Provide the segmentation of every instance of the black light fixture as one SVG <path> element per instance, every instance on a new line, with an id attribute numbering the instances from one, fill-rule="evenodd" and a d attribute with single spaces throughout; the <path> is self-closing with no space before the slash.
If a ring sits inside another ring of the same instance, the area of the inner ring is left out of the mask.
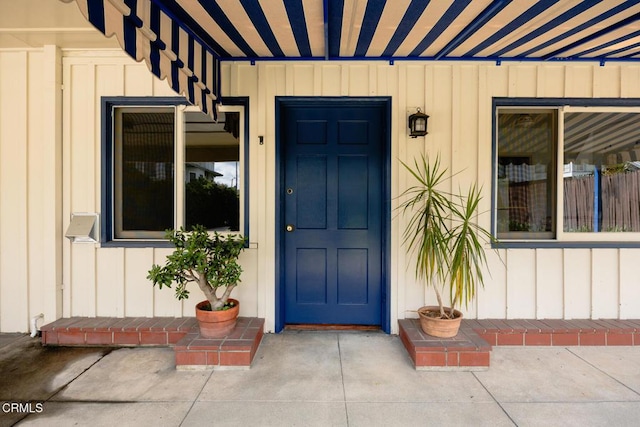
<path id="1" fill-rule="evenodd" d="M 415 138 L 419 136 L 424 136 L 428 133 L 427 130 L 427 121 L 429 116 L 421 112 L 421 110 L 418 106 L 416 113 L 409 116 L 408 121 L 408 126 L 410 130 L 410 134 L 408 135 L 412 138 Z"/>

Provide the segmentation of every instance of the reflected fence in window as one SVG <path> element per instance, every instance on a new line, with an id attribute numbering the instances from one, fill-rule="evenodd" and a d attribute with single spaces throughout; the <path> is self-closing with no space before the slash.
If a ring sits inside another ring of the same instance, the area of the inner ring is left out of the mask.
<path id="1" fill-rule="evenodd" d="M 588 176 L 570 177 L 564 179 L 564 232 L 640 232 L 640 170 L 623 170 L 609 170 L 599 171 L 594 168 L 594 173 Z"/>
<path id="2" fill-rule="evenodd" d="M 592 233 L 593 239 L 632 240 L 636 236 L 628 235 L 623 237 L 621 233 L 640 233 L 640 126 L 640 108 L 621 106 L 617 107 L 607 106 L 594 107 L 559 105 L 551 107 L 547 102 L 547 106 L 498 107 L 497 111 L 495 179 L 494 183 L 495 211 L 494 219 L 497 238 L 504 240 L 554 239 L 584 241 L 587 233 Z M 606 237 L 604 233 L 617 233 L 616 237 Z"/>

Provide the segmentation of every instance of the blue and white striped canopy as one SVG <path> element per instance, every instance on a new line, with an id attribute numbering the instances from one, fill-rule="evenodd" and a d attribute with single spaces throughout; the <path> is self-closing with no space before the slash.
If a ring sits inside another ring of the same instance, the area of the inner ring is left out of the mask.
<path id="1" fill-rule="evenodd" d="M 145 61 L 152 73 L 161 79 L 166 79 L 174 91 L 185 96 L 192 104 L 197 105 L 206 113 L 216 117 L 216 107 L 220 82 L 220 57 L 212 48 L 213 40 L 204 33 L 199 34 L 160 3 L 150 0 L 76 0 L 80 10 L 90 23 L 108 37 L 115 36 L 123 49 L 137 61 Z M 61 0 L 67 2 L 74 0 Z"/>
<path id="2" fill-rule="evenodd" d="M 107 36 L 115 35 L 125 50 L 137 60 L 145 60 L 154 74 L 162 78 L 168 77 L 173 88 L 207 111 L 211 111 L 219 88 L 219 61 L 225 60 L 310 59 L 371 59 L 466 60 L 517 61 L 540 60 L 623 61 L 640 60 L 640 0 L 369 0 L 75 0 L 86 18 Z"/>

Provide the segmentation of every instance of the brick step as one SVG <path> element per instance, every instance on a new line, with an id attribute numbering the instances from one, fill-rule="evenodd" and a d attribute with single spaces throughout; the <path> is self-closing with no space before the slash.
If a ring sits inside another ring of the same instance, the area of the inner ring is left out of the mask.
<path id="1" fill-rule="evenodd" d="M 466 327 L 473 329 L 491 345 L 519 345 L 552 346 L 625 346 L 640 345 L 640 320 L 581 319 L 569 320 L 552 319 L 544 320 L 525 320 L 521 319 L 503 320 L 490 319 L 486 320 L 470 320 L 462 320 Z"/>
<path id="2" fill-rule="evenodd" d="M 490 364 L 490 358 L 491 346 L 479 335 L 463 323 L 457 336 L 452 338 L 439 338 L 426 335 L 422 330 L 418 319 L 403 319 L 398 321 L 400 338 L 413 362 L 416 369 L 453 370 L 472 369 L 487 369 Z"/>
<path id="3" fill-rule="evenodd" d="M 174 345 L 193 329 L 197 329 L 197 320 L 192 317 L 177 318 L 173 317 L 157 317 L 151 318 L 133 317 L 121 318 L 99 317 L 73 317 L 59 319 L 41 328 L 43 345 L 76 346 L 169 346 Z"/>
<path id="4" fill-rule="evenodd" d="M 236 328 L 230 335 L 220 340 L 201 339 L 196 319 L 192 317 L 177 318 L 171 317 L 137 318 L 81 317 L 59 319 L 42 327 L 42 344 L 46 346 L 114 346 L 119 347 L 146 346 L 173 347 L 176 357 L 177 368 L 188 367 L 220 367 L 224 366 L 243 367 L 249 368 L 263 337 L 264 319 L 239 317 Z"/>
<path id="5" fill-rule="evenodd" d="M 188 334 L 175 345 L 174 349 L 176 356 L 176 365 L 180 367 L 203 368 L 230 367 L 250 367 L 252 361 L 263 337 L 264 319 L 256 318 L 239 318 L 235 329 L 226 337 L 222 339 L 213 339 L 201 337 L 197 329 Z"/>
<path id="6" fill-rule="evenodd" d="M 457 337 L 445 339 L 428 336 L 422 332 L 418 319 L 404 319 L 398 321 L 400 337 L 414 364 L 417 369 L 477 369 L 488 368 L 490 364 L 490 353 L 492 346 L 510 345 L 525 346 L 627 346 L 640 345 L 640 320 L 537 320 L 515 319 L 511 320 L 491 319 L 486 320 L 464 319 Z"/>

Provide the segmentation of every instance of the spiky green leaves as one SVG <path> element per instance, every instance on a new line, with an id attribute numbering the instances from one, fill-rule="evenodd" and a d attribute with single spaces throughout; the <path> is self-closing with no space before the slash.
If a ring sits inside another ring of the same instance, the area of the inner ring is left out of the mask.
<path id="1" fill-rule="evenodd" d="M 431 163 L 426 155 L 414 161 L 414 166 L 401 163 L 418 183 L 402 193 L 401 198 L 405 199 L 399 207 L 403 213 L 411 215 L 403 236 L 403 241 L 416 255 L 416 276 L 432 286 L 436 281 L 449 287 L 452 308 L 464 301 L 465 306 L 475 297 L 477 285 L 483 285 L 482 269 L 486 262 L 484 243 L 493 239 L 490 233 L 475 222 L 482 191 L 474 184 L 466 194 L 453 194 L 443 190 L 445 181 L 449 179 L 446 168 L 442 168 L 439 156 Z M 435 287 L 442 313 L 442 301 L 438 291 Z"/>

